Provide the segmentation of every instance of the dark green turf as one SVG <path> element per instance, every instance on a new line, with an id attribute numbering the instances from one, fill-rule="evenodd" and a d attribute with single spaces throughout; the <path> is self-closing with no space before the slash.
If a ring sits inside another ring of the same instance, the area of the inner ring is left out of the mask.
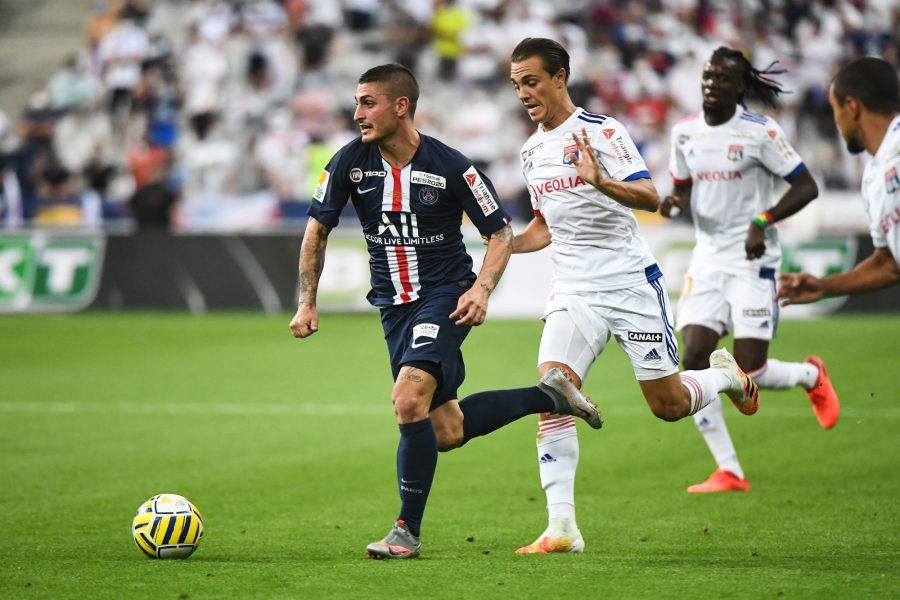
<path id="1" fill-rule="evenodd" d="M 622 353 L 612 345 L 592 371 L 586 387 L 605 411 L 606 425 L 600 433 L 579 425 L 582 450 L 577 486 L 579 523 L 588 545 L 584 555 L 516 556 L 513 551 L 543 530 L 545 514 L 534 449 L 535 419 L 530 417 L 442 457 L 425 520 L 422 558 L 412 562 L 365 561 L 363 547 L 384 534 L 397 512 L 394 466 L 397 432 L 391 413 L 386 353 L 376 317 L 324 315 L 318 335 L 300 342 L 288 335 L 288 316 L 144 314 L 83 314 L 78 316 L 0 317 L 0 598 L 579 598 L 885 598 L 900 595 L 900 401 L 895 376 L 900 364 L 900 317 L 846 317 L 784 323 L 771 355 L 784 360 L 800 360 L 813 351 L 824 356 L 845 408 L 834 431 L 820 430 L 801 390 L 765 393 L 758 416 L 744 417 L 726 405 L 728 422 L 753 490 L 748 494 L 689 496 L 683 488 L 704 479 L 714 466 L 691 421 L 667 424 L 650 415 Z M 469 376 L 463 392 L 531 384 L 540 328 L 538 321 L 492 322 L 473 332 L 465 346 Z M 130 520 L 139 503 L 162 491 L 188 496 L 205 515 L 206 533 L 199 551 L 187 561 L 154 561 L 144 558 L 130 539 Z"/>

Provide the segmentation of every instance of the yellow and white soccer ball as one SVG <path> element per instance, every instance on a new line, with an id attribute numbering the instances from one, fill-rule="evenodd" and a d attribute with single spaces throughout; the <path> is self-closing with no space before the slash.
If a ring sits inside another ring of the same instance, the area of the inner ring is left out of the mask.
<path id="1" fill-rule="evenodd" d="M 132 532 L 135 543 L 142 552 L 151 558 L 165 559 L 178 558 L 187 558 L 196 550 L 203 536 L 203 522 L 201 514 L 191 502 L 182 496 L 171 494 L 159 494 L 149 499 L 138 508 L 133 519 Z"/>

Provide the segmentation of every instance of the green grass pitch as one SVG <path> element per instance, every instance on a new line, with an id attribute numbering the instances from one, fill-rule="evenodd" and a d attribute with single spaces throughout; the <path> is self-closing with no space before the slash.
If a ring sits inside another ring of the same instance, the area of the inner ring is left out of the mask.
<path id="1" fill-rule="evenodd" d="M 843 402 L 842 418 L 833 431 L 820 430 L 800 389 L 764 393 L 758 415 L 744 418 L 726 402 L 727 420 L 752 487 L 749 494 L 690 496 L 683 489 L 705 478 L 715 467 L 691 420 L 667 424 L 652 417 L 622 353 L 613 343 L 591 372 L 586 387 L 605 412 L 606 425 L 599 433 L 580 424 L 581 460 L 577 483 L 578 519 L 588 547 L 583 555 L 517 556 L 513 552 L 544 529 L 545 509 L 536 466 L 534 416 L 441 457 L 423 528 L 423 556 L 416 561 L 366 561 L 363 546 L 385 534 L 398 509 L 394 467 L 397 433 L 389 401 L 390 377 L 377 316 L 323 315 L 317 336 L 295 341 L 288 332 L 289 315 L 86 314 L 69 316 L 6 316 L 0 323 L 0 598 L 832 598 L 886 598 L 900 595 L 900 405 L 895 376 L 900 365 L 900 316 L 834 318 L 784 323 L 770 354 L 784 360 L 801 360 L 813 351 L 824 357 Z M 533 384 L 540 323 L 536 321 L 491 321 L 472 332 L 465 346 L 468 378 L 461 393 Z M 128 531 L 134 510 L 147 498 L 162 491 L 183 494 L 202 510 L 207 530 L 200 548 L 188 561 L 152 561 L 141 556 Z"/>

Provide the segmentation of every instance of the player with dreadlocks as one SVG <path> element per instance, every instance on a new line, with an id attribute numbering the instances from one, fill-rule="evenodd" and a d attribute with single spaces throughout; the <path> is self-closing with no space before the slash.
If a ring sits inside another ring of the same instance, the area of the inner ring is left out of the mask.
<path id="1" fill-rule="evenodd" d="M 678 121 L 671 132 L 670 170 L 674 180 L 674 192 L 661 203 L 661 214 L 669 218 L 689 209 L 697 239 L 676 312 L 676 329 L 682 332 L 685 347 L 682 364 L 685 369 L 706 369 L 710 353 L 731 329 L 734 336 L 733 354 L 739 365 L 761 388 L 784 389 L 799 386 L 805 390 L 820 425 L 827 430 L 836 424 L 840 404 L 821 358 L 813 355 L 800 362 L 784 362 L 768 358 L 769 345 L 776 332 L 779 315 L 774 297 L 781 252 L 775 224 L 798 212 L 818 195 L 817 184 L 779 126 L 772 118 L 746 110 L 745 99 L 752 99 L 774 108 L 783 88 L 770 77 L 785 72 L 772 64 L 762 71 L 755 68 L 740 51 L 720 46 L 704 66 L 701 82 L 702 111 Z M 705 482 L 688 487 L 688 492 L 748 491 L 749 487 L 725 424 L 720 401 L 713 402 L 693 416 L 717 464 L 717 469 Z M 789 187 L 776 202 L 772 189 L 776 176 L 788 181 Z"/>

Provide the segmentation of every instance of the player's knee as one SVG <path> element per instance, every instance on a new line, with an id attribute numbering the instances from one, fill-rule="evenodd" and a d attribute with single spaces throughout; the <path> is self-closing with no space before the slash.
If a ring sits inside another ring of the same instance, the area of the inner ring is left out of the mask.
<path id="1" fill-rule="evenodd" d="M 420 393 L 410 392 L 399 392 L 395 390 L 392 399 L 395 414 L 399 423 L 410 423 L 420 421 L 428 416 L 428 407 L 431 399 Z"/>
<path id="2" fill-rule="evenodd" d="M 687 415 L 687 408 L 680 403 L 674 402 L 657 401 L 650 403 L 650 407 L 654 415 L 660 419 L 669 422 L 678 421 Z"/>

